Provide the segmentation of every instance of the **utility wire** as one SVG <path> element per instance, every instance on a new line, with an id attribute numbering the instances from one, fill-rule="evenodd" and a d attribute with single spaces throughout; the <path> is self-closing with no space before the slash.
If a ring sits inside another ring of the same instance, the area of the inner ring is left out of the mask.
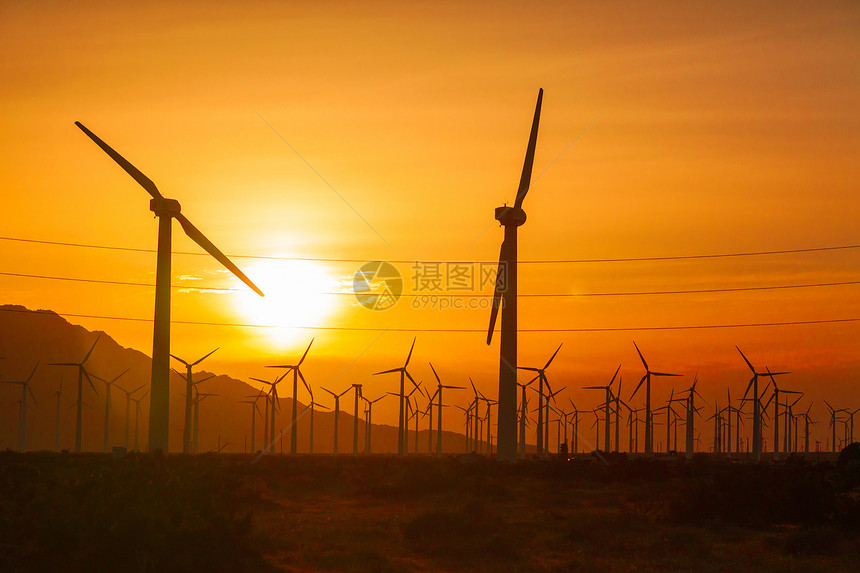
<path id="1" fill-rule="evenodd" d="M 606 297 L 621 296 L 632 296 L 721 293 L 806 288 L 856 285 L 860 284 L 860 280 L 855 281 L 847 281 L 781 285 L 678 290 L 611 292 L 576 293 L 518 293 L 517 297 L 534 298 Z M 68 281 L 89 283 L 130 286 L 156 287 L 154 283 L 133 282 L 31 274 L 4 272 L 0 271 L 0 276 Z M 422 297 L 441 298 L 492 298 L 494 294 L 470 293 L 402 293 L 401 297 L 418 298 Z M 194 285 L 172 285 L 170 288 L 203 291 L 243 292 L 247 289 Z M 336 296 L 352 296 L 356 293 L 343 291 L 345 292 L 323 292 L 318 294 Z"/>
<path id="2" fill-rule="evenodd" d="M 722 324 L 680 325 L 660 326 L 628 327 L 570 328 L 548 329 L 517 329 L 521 333 L 570 333 L 681 330 L 716 329 L 787 326 L 860 322 L 860 318 L 837 318 L 816 320 L 773 322 Z M 258 328 L 285 328 L 324 331 L 391 332 L 428 333 L 485 333 L 485 329 L 418 328 L 335 327 L 309 326 L 293 326 L 195 321 L 171 320 L 172 324 Z M 153 319 L 143 318 L 65 313 L 43 310 L 34 310 L 7 308 L 0 308 L 0 311 L 50 315 L 65 317 L 144 322 L 153 322 Z"/>
<path id="3" fill-rule="evenodd" d="M 598 263 L 644 262 L 688 260 L 777 255 L 823 252 L 843 250 L 860 249 L 860 244 L 794 249 L 685 255 L 641 257 L 607 258 L 575 259 L 519 260 L 517 264 L 575 264 Z M 157 253 L 156 249 L 148 249 L 103 245 L 41 240 L 14 237 L 0 236 L 0 240 L 59 246 L 75 247 L 132 252 Z M 357 263 L 364 263 L 374 259 L 321 258 L 301 257 L 288 257 L 241 255 L 226 255 L 231 258 L 328 262 Z M 203 252 L 195 252 L 173 251 L 172 254 L 210 256 Z M 416 259 L 410 260 L 387 260 L 387 262 L 399 264 L 408 264 L 415 263 Z"/>

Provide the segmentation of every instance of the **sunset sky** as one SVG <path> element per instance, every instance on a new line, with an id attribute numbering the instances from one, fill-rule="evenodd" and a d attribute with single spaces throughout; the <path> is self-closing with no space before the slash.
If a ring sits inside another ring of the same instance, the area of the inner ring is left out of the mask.
<path id="1" fill-rule="evenodd" d="M 0 272 L 153 284 L 156 254 L 19 242 L 12 238 L 153 250 L 158 234 L 147 194 L 73 124 L 79 120 L 139 168 L 269 296 L 260 300 L 207 255 L 174 254 L 174 284 L 172 307 L 176 321 L 269 325 L 279 328 L 173 324 L 171 351 L 190 360 L 221 346 L 206 368 L 243 379 L 273 375 L 263 366 L 297 357 L 316 336 L 304 370 L 309 383 L 338 390 L 360 381 L 369 397 L 396 389 L 396 377 L 369 377 L 373 371 L 401 366 L 413 337 L 409 330 L 473 329 L 479 332 L 418 332 L 412 370 L 415 380 L 431 381 L 430 359 L 446 383 L 468 386 L 468 375 L 489 395 L 497 394 L 498 340 L 486 347 L 487 297 L 474 309 L 415 309 L 409 295 L 388 311 L 365 310 L 350 293 L 358 261 L 395 260 L 411 295 L 412 261 L 494 262 L 503 236 L 492 211 L 515 196 L 538 88 L 545 89 L 532 188 L 523 206 L 529 217 L 519 234 L 520 261 L 636 258 L 856 246 L 860 199 L 860 5 L 853 2 L 722 3 L 705 8 L 685 2 L 408 3 L 348 2 L 148 3 L 125 7 L 112 3 L 4 2 L 0 8 L 0 181 L 3 187 Z M 626 397 L 643 372 L 631 340 L 635 339 L 655 369 L 684 374 L 675 387 L 687 388 L 697 370 L 707 399 L 744 390 L 750 374 L 733 346 L 739 345 L 756 365 L 793 371 L 782 383 L 815 399 L 857 407 L 856 381 L 860 375 L 860 321 L 833 324 L 723 329 L 520 333 L 520 365 L 541 365 L 561 342 L 565 344 L 549 373 L 554 387 L 568 386 L 562 395 L 591 408 L 600 397 L 579 387 L 608 381 L 620 362 Z M 519 304 L 522 329 L 588 329 L 720 325 L 860 318 L 860 284 L 730 293 L 522 298 Z M 860 281 L 860 248 L 798 254 L 672 261 L 522 264 L 520 294 L 573 294 L 715 289 Z M 0 303 L 103 317 L 152 318 L 154 288 L 0 275 Z M 71 322 L 107 332 L 123 345 L 151 353 L 152 323 L 69 316 Z M 174 224 L 174 251 L 202 253 Z M 394 400 L 375 408 L 374 421 L 395 423 Z M 654 382 L 655 401 L 668 395 L 669 381 Z"/>

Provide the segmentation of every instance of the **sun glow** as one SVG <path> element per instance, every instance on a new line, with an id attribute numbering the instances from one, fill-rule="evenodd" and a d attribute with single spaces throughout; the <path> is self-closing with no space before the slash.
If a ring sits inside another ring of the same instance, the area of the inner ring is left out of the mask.
<path id="1" fill-rule="evenodd" d="M 330 294 L 338 291 L 338 281 L 322 264 L 310 261 L 266 260 L 245 265 L 246 273 L 265 294 L 263 298 L 249 291 L 238 293 L 234 298 L 235 307 L 242 319 L 255 324 L 273 325 L 278 328 L 259 329 L 273 349 L 281 349 L 303 339 L 307 333 L 294 327 L 324 326 L 336 311 L 341 295 Z"/>

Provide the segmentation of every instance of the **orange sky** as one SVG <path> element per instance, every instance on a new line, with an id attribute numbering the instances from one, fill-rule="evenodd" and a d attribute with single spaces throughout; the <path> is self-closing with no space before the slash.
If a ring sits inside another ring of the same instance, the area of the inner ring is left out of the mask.
<path id="1" fill-rule="evenodd" d="M 545 90 L 534 183 L 524 205 L 529 220 L 520 233 L 520 260 L 636 257 L 805 248 L 858 243 L 856 232 L 860 139 L 860 8 L 854 3 L 733 3 L 702 9 L 685 2 L 637 3 L 447 4 L 356 3 L 154 3 L 122 9 L 108 2 L 76 6 L 28 1 L 0 6 L 0 175 L 6 216 L 0 236 L 153 249 L 157 229 L 145 192 L 73 125 L 79 119 L 148 175 L 208 237 L 229 254 L 370 260 L 494 261 L 502 238 L 492 209 L 514 198 L 538 86 Z M 561 341 L 566 344 L 553 367 L 556 384 L 574 388 L 607 379 L 620 361 L 627 388 L 642 375 L 631 340 L 635 338 L 655 368 L 700 376 L 706 396 L 745 386 L 748 377 L 733 346 L 738 343 L 756 363 L 794 371 L 784 385 L 855 406 L 860 322 L 842 324 L 719 330 L 520 334 L 520 364 L 541 364 Z M 388 312 L 368 312 L 347 295 L 318 295 L 319 290 L 347 292 L 358 264 L 235 259 L 270 295 L 264 303 L 245 293 L 173 292 L 173 314 L 177 320 L 355 328 L 486 329 L 487 310 L 414 310 L 406 298 Z M 519 303 L 522 329 L 594 328 L 794 321 L 860 317 L 858 285 L 759 292 L 591 298 L 532 298 Z M 239 377 L 270 375 L 262 366 L 300 353 L 312 336 L 318 337 L 305 369 L 311 383 L 340 389 L 362 380 L 368 396 L 395 389 L 395 380 L 369 379 L 372 371 L 400 365 L 413 334 L 173 325 L 172 351 L 191 358 L 221 346 L 206 366 Z M 858 280 L 859 249 L 800 255 L 651 263 L 522 265 L 521 293 L 575 293 L 723 288 Z M 154 280 L 155 255 L 0 241 L 0 266 L 4 272 L 150 283 Z M 153 288 L 0 277 L 1 302 L 98 316 L 152 317 Z M 421 333 L 414 358 L 416 379 L 429 380 L 428 358 L 451 383 L 464 383 L 467 375 L 495 396 L 498 358 L 481 333 Z M 240 288 L 210 257 L 176 254 L 174 283 Z M 91 329 L 105 330 L 125 345 L 151 352 L 151 324 L 69 318 Z M 175 251 L 201 251 L 174 226 Z M 578 390 L 564 393 L 582 404 L 596 404 L 599 397 Z M 379 408 L 373 420 L 394 422 L 393 402 Z M 331 190 L 288 146 L 292 145 L 337 192 Z M 398 264 L 409 285 L 410 264 Z"/>

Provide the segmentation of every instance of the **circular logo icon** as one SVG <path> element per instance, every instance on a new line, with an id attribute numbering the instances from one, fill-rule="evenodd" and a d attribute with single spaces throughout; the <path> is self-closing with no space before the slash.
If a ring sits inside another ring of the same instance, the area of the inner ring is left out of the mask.
<path id="1" fill-rule="evenodd" d="M 403 279 L 397 268 L 389 262 L 381 261 L 374 261 L 363 264 L 356 272 L 353 283 L 353 291 L 359 304 L 371 310 L 380 311 L 389 309 L 397 303 L 403 291 Z"/>

